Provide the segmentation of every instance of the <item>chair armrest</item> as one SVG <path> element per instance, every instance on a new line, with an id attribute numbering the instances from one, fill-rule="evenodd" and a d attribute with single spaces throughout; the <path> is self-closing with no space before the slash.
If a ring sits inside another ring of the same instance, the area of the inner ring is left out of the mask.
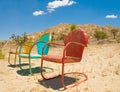
<path id="1" fill-rule="evenodd" d="M 33 47 L 38 44 L 41 43 L 47 43 L 43 41 L 37 41 L 35 42 L 34 42 L 30 49 L 29 54 L 31 53 Z"/>
<path id="2" fill-rule="evenodd" d="M 39 43 L 46 43 L 43 41 L 36 41 L 34 42 L 26 42 L 21 45 L 19 50 L 19 54 L 21 54 L 23 50 L 22 50 L 24 46 L 28 46 L 26 45 L 30 46 L 27 44 L 32 43 L 32 46 L 31 44 L 29 51 L 28 52 L 29 56 L 31 52 L 33 48 L 33 47 Z"/>
<path id="3" fill-rule="evenodd" d="M 51 44 L 53 45 L 62 46 L 66 46 L 63 44 L 53 42 L 49 42 L 46 44 L 51 45 Z"/>
<path id="4" fill-rule="evenodd" d="M 66 45 L 66 47 L 70 45 L 71 44 L 82 45 L 80 46 L 86 47 L 86 45 L 82 43 L 74 42 L 68 42 Z"/>
<path id="5" fill-rule="evenodd" d="M 15 51 L 11 51 L 11 49 L 10 47 L 9 54 L 18 54 L 18 50 L 20 46 L 18 44 L 15 49 Z M 14 44 L 13 46 L 15 46 Z"/>
<path id="6" fill-rule="evenodd" d="M 46 43 L 42 49 L 42 55 L 44 55 L 44 49 L 48 44 L 50 46 L 51 45 L 64 46 L 66 45 L 58 43 L 53 42 L 49 42 L 47 43 Z"/>

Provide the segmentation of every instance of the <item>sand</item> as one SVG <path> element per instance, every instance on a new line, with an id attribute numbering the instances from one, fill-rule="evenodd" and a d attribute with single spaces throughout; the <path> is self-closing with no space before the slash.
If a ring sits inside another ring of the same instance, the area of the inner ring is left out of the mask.
<path id="1" fill-rule="evenodd" d="M 20 67 L 13 67 L 9 66 L 7 59 L 1 60 L 0 61 L 0 92 L 120 92 L 120 44 L 103 44 L 101 45 L 88 45 L 88 47 L 86 47 L 81 62 L 80 62 L 76 64 L 70 64 L 66 65 L 65 71 L 76 71 L 83 72 L 88 76 L 88 80 L 84 82 L 73 88 L 70 88 L 63 91 L 60 91 L 59 88 L 61 87 L 60 82 L 60 78 L 49 80 L 51 81 L 44 81 L 41 76 L 39 72 L 34 74 L 35 75 L 26 75 L 22 74 L 22 71 L 18 68 Z M 48 54 L 57 54 L 55 53 L 61 54 L 62 52 L 62 48 L 56 47 L 50 49 L 50 53 Z M 60 65 L 53 63 L 46 63 L 45 65 L 56 68 L 55 69 L 55 72 L 59 72 L 60 68 Z M 40 59 L 36 60 L 34 60 L 32 61 L 33 65 L 40 66 Z M 49 75 L 56 74 L 51 72 L 50 73 Z M 58 68 L 59 66 L 59 70 Z"/>

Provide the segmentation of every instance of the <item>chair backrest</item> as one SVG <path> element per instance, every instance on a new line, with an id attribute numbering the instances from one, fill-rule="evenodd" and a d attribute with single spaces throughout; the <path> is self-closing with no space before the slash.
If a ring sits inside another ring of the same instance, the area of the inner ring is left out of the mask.
<path id="1" fill-rule="evenodd" d="M 67 43 L 72 42 L 76 42 L 84 44 L 86 47 L 88 42 L 88 37 L 87 33 L 84 33 L 86 32 L 80 29 L 76 29 L 74 30 L 68 34 L 68 35 L 64 40 L 64 44 L 67 45 Z M 81 59 L 82 57 L 83 52 L 84 48 L 84 46 L 73 44 L 69 44 L 66 49 L 66 56 L 76 57 Z"/>
<path id="2" fill-rule="evenodd" d="M 37 48 L 38 52 L 38 54 L 42 55 L 42 48 L 44 47 L 45 43 L 46 43 L 52 40 L 51 38 L 51 34 L 44 34 L 46 35 L 42 35 L 38 40 Z M 46 55 L 48 53 L 49 47 L 50 46 L 46 46 L 44 50 L 44 54 Z"/>
<path id="3" fill-rule="evenodd" d="M 26 42 L 22 49 L 22 53 L 24 54 L 28 54 L 33 43 L 32 41 L 27 41 L 29 42 Z"/>

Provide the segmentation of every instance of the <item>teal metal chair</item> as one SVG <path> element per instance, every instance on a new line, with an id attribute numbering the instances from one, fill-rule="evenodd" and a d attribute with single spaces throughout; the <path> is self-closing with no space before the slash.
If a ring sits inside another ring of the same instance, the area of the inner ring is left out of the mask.
<path id="1" fill-rule="evenodd" d="M 26 42 L 20 47 L 18 55 L 19 57 L 19 65 L 20 69 L 22 69 L 23 71 L 21 60 L 23 58 L 27 58 L 29 61 L 28 66 L 29 64 L 29 70 L 30 74 L 32 74 L 32 70 L 31 59 L 38 59 L 42 57 L 42 49 L 46 43 L 50 42 L 52 40 L 51 37 L 52 39 L 51 34 L 45 34 L 41 36 L 36 42 L 31 42 L 33 41 Z M 37 54 L 33 54 L 32 51 L 32 50 L 35 45 L 37 48 Z M 45 47 L 44 53 L 47 55 L 48 54 L 49 46 Z M 26 49 L 27 49 L 27 52 L 23 50 Z"/>

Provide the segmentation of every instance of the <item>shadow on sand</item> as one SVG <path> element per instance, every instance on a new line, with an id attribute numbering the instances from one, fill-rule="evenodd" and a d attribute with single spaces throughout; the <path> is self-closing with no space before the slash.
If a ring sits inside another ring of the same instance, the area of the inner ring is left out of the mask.
<path id="1" fill-rule="evenodd" d="M 26 76 L 30 75 L 29 68 L 25 69 L 17 70 L 17 72 L 19 75 Z M 35 67 L 31 69 L 33 74 L 37 74 L 41 72 L 41 71 L 40 67 Z M 53 72 L 53 69 L 49 67 L 44 66 L 42 70 L 42 72 L 47 72 L 49 69 L 49 72 Z"/>
<path id="2" fill-rule="evenodd" d="M 58 77 L 48 80 L 38 80 L 39 84 L 42 85 L 47 88 L 51 88 L 55 90 L 61 90 L 59 89 L 63 88 L 61 82 L 61 76 L 58 76 Z M 75 83 L 76 79 L 71 77 L 65 76 L 64 75 L 65 81 L 65 85 L 67 86 L 73 83 Z"/>
<path id="3" fill-rule="evenodd" d="M 19 67 L 19 64 L 15 65 L 8 65 L 8 67 L 15 68 L 15 67 Z M 30 64 L 26 63 L 22 63 L 24 64 L 21 64 L 21 66 L 28 66 Z"/>
<path id="4" fill-rule="evenodd" d="M 27 69 L 17 70 L 17 72 L 19 75 L 26 76 L 30 75 L 29 68 Z M 40 73 L 40 67 L 34 67 L 36 68 L 32 68 L 32 73 L 35 74 Z M 43 71 L 45 71 L 44 69 Z"/>
<path id="5" fill-rule="evenodd" d="M 17 72 L 19 75 L 26 76 L 30 75 L 29 68 L 25 69 L 23 69 L 17 70 Z M 40 67 L 36 67 L 32 68 L 32 70 L 33 74 L 40 73 Z M 19 64 L 17 65 L 7 65 L 12 68 L 17 68 L 15 67 L 19 68 Z M 20 67 L 25 67 L 30 65 L 28 63 L 24 63 L 20 65 L 22 66 Z M 43 71 L 45 71 L 44 69 Z"/>

